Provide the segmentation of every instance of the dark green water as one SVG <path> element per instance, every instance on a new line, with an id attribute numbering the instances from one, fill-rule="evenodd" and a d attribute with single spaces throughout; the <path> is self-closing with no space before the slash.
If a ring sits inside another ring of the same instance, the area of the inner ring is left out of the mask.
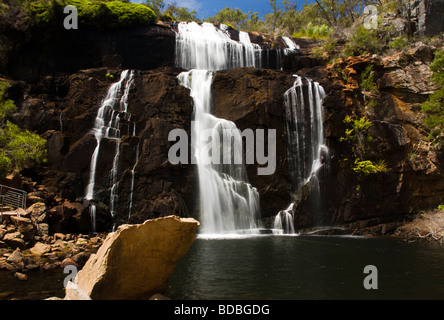
<path id="1" fill-rule="evenodd" d="M 166 295 L 174 299 L 214 300 L 237 299 L 255 300 L 270 299 L 286 300 L 299 299 L 444 299 L 444 247 L 422 243 L 407 243 L 387 238 L 367 238 L 308 236 L 289 237 L 275 236 L 264 236 L 239 239 L 196 239 L 186 256 L 177 265 L 175 271 L 170 280 L 170 287 Z M 0 299 L 43 299 L 53 296 L 64 297 L 63 280 L 66 275 L 62 269 L 51 272 L 29 271 L 27 281 L 19 281 L 6 271 L 0 272 Z M 368 274 L 363 273 L 365 265 L 373 265 L 377 267 L 378 275 L 378 290 L 365 290 L 363 283 Z"/>
<path id="2" fill-rule="evenodd" d="M 299 236 L 295 237 L 264 236 L 244 239 L 196 239 L 186 256 L 178 264 L 170 281 L 170 286 L 167 295 L 175 299 L 203 299 L 207 300 L 220 299 L 278 299 L 282 300 L 297 299 L 444 299 L 444 247 L 422 243 L 405 243 L 394 239 L 322 236 Z M 364 274 L 365 265 L 376 265 L 378 289 L 364 289 L 364 279 L 370 274 Z"/>
<path id="3" fill-rule="evenodd" d="M 63 269 L 53 271 L 31 271 L 27 272 L 28 280 L 19 280 L 15 278 L 11 272 L 5 271 L 0 271 L 0 300 L 9 300 L 13 299 L 20 300 L 39 300 L 51 297 L 58 297 L 63 298 L 65 295 L 63 284 L 63 280 L 68 275 L 63 273 Z"/>

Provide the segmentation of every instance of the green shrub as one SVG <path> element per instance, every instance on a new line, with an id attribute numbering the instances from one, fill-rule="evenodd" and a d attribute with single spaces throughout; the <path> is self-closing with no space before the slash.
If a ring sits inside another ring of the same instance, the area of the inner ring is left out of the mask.
<path id="1" fill-rule="evenodd" d="M 371 160 L 366 160 L 362 161 L 358 159 L 355 159 L 354 165 L 352 168 L 355 173 L 367 175 L 374 174 L 387 171 L 387 166 L 386 161 L 382 160 L 375 162 L 369 161 Z"/>
<path id="2" fill-rule="evenodd" d="M 16 107 L 13 101 L 5 99 L 4 96 L 5 91 L 10 85 L 6 82 L 2 81 L 0 84 L 0 178 L 3 178 L 7 174 L 14 169 L 20 170 L 26 167 L 29 162 L 41 163 L 45 161 L 46 155 L 46 140 L 28 131 L 23 131 L 14 124 L 8 121 L 4 124 L 5 119 L 15 111 Z"/>
<path id="3" fill-rule="evenodd" d="M 391 48 L 398 49 L 402 49 L 407 47 L 408 43 L 408 38 L 405 36 L 400 36 L 395 38 L 389 42 L 389 47 Z"/>
<path id="4" fill-rule="evenodd" d="M 3 133 L 0 139 L 0 145 L 5 156 L 9 158 L 12 168 L 19 169 L 19 170 L 25 168 L 30 161 L 40 164 L 46 161 L 46 140 L 26 130 L 22 131 L 18 126 L 8 121 L 6 127 L 2 129 Z"/>
<path id="5" fill-rule="evenodd" d="M 360 137 L 367 133 L 368 129 L 373 125 L 371 121 L 364 117 L 357 119 L 354 117 L 346 116 L 343 121 L 344 123 L 350 127 L 350 128 L 346 129 L 345 134 L 345 136 L 340 138 L 340 141 L 351 141 L 364 140 Z"/>
<path id="6" fill-rule="evenodd" d="M 103 1 L 73 0 L 38 0 L 27 4 L 26 11 L 29 19 L 39 25 L 44 25 L 61 21 L 67 16 L 63 14 L 63 8 L 68 5 L 76 6 L 78 12 L 79 24 L 100 27 L 124 27 L 138 25 L 147 25 L 155 21 L 156 17 L 153 10 L 141 4 L 133 3 L 127 3 L 119 1 L 101 2 Z"/>
<path id="7" fill-rule="evenodd" d="M 355 33 L 350 37 L 348 42 L 345 47 L 345 54 L 348 56 L 370 54 L 377 54 L 381 53 L 382 49 L 381 41 L 378 37 L 377 31 L 370 29 L 366 29 L 362 24 L 355 29 Z"/>
<path id="8" fill-rule="evenodd" d="M 167 13 L 163 13 L 162 15 L 161 13 L 160 20 L 162 21 L 169 22 L 174 21 L 174 18 L 171 14 Z"/>
<path id="9" fill-rule="evenodd" d="M 369 64 L 366 68 L 362 73 L 361 76 L 361 88 L 366 89 L 370 91 L 376 91 L 378 88 L 374 79 L 374 74 L 373 65 Z"/>
<path id="10" fill-rule="evenodd" d="M 13 101 L 8 99 L 5 99 L 4 96 L 6 89 L 11 85 L 5 81 L 0 81 L 0 125 L 3 124 L 4 119 L 12 114 L 16 109 L 16 107 Z"/>
<path id="11" fill-rule="evenodd" d="M 295 38 L 299 38 L 306 37 L 314 39 L 324 39 L 328 37 L 331 34 L 332 30 L 330 27 L 324 24 L 320 25 L 313 25 L 312 22 L 309 22 L 308 25 L 297 32 L 293 33 L 292 37 Z"/>
<path id="12" fill-rule="evenodd" d="M 358 175 L 369 175 L 388 171 L 387 163 L 383 160 L 374 161 L 368 160 L 360 160 L 365 157 L 365 155 L 368 142 L 372 141 L 373 139 L 368 133 L 369 128 L 374 124 L 365 117 L 358 118 L 354 117 L 346 116 L 343 121 L 347 126 L 345 132 L 345 136 L 341 137 L 339 141 L 347 141 L 351 144 L 354 157 L 354 161 L 350 168 Z"/>
<path id="13" fill-rule="evenodd" d="M 431 130 L 428 138 L 434 142 L 439 142 L 444 140 L 443 134 L 444 126 L 444 49 L 441 49 L 435 53 L 435 58 L 430 66 L 430 70 L 434 72 L 431 78 L 431 80 L 441 86 L 441 87 L 432 94 L 427 101 L 421 104 L 421 110 L 426 114 L 426 118 L 424 120 L 424 124 Z"/>

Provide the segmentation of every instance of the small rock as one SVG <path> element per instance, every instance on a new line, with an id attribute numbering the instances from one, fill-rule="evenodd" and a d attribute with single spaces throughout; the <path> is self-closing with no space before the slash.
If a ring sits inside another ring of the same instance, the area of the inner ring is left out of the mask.
<path id="1" fill-rule="evenodd" d="M 47 209 L 46 205 L 45 204 L 41 202 L 37 202 L 28 207 L 27 211 L 31 219 L 35 224 L 46 223 L 47 217 L 46 213 Z"/>
<path id="2" fill-rule="evenodd" d="M 152 296 L 151 296 L 149 300 L 171 300 L 171 299 L 161 294 L 157 293 L 155 294 Z"/>
<path id="3" fill-rule="evenodd" d="M 31 271 L 32 271 L 36 270 L 40 268 L 39 265 L 35 264 L 29 264 L 25 266 L 25 268 Z"/>
<path id="4" fill-rule="evenodd" d="M 49 259 L 49 260 L 54 261 L 58 260 L 58 258 L 57 254 L 53 253 L 46 253 L 42 256 L 44 256 Z"/>
<path id="5" fill-rule="evenodd" d="M 71 258 L 65 258 L 62 262 L 60 266 L 62 268 L 64 268 L 69 265 L 73 265 L 74 266 L 78 269 L 80 269 L 79 265 Z"/>
<path id="6" fill-rule="evenodd" d="M 7 262 L 11 263 L 18 264 L 24 261 L 24 257 L 21 252 L 19 248 L 18 248 L 7 258 Z"/>
<path id="7" fill-rule="evenodd" d="M 75 244 L 78 245 L 86 245 L 87 243 L 87 239 L 80 237 L 79 237 L 76 242 Z"/>
<path id="8" fill-rule="evenodd" d="M 61 233 L 54 233 L 54 238 L 56 239 L 65 240 L 66 237 L 65 234 Z"/>
<path id="9" fill-rule="evenodd" d="M 5 261 L 0 261 L 0 270 L 4 269 L 5 270 L 11 271 L 15 270 L 15 267 L 11 264 Z"/>
<path id="10" fill-rule="evenodd" d="M 66 246 L 65 242 L 61 240 L 57 240 L 53 243 L 55 244 L 52 244 L 51 249 L 53 251 L 63 251 Z"/>
<path id="11" fill-rule="evenodd" d="M 18 248 L 23 249 L 25 248 L 25 242 L 21 237 L 21 233 L 19 232 L 15 232 L 13 233 L 9 233 L 4 236 L 3 239 L 7 246 L 12 248 L 14 249 Z"/>
<path id="12" fill-rule="evenodd" d="M 59 268 L 59 267 L 61 263 L 58 261 L 57 261 L 53 263 L 47 262 L 43 267 L 43 268 L 45 271 L 49 271 Z"/>
<path id="13" fill-rule="evenodd" d="M 48 236 L 49 232 L 49 225 L 46 223 L 40 223 L 38 224 L 37 225 L 37 229 L 39 234 L 43 236 Z"/>
<path id="14" fill-rule="evenodd" d="M 23 236 L 25 240 L 31 240 L 34 238 L 36 231 L 34 226 L 32 223 L 31 219 L 23 217 L 13 216 L 12 215 L 11 220 L 16 226 L 18 230 Z"/>
<path id="15" fill-rule="evenodd" d="M 18 272 L 17 271 L 14 275 L 14 277 L 15 277 L 20 280 L 25 281 L 23 280 L 28 280 L 28 276 L 25 274 Z"/>
<path id="16" fill-rule="evenodd" d="M 33 195 L 28 195 L 27 199 L 27 203 L 30 204 L 34 204 L 43 203 L 44 201 L 45 200 L 41 197 Z"/>
<path id="17" fill-rule="evenodd" d="M 26 217 L 28 214 L 29 213 L 25 210 L 21 208 L 18 208 L 16 211 L 18 216 L 21 217 L 25 217 L 26 219 Z"/>
<path id="18" fill-rule="evenodd" d="M 30 249 L 31 253 L 32 253 L 35 255 L 40 256 L 46 253 L 50 252 L 51 246 L 40 242 L 37 242 L 34 246 L 34 247 Z"/>
<path id="19" fill-rule="evenodd" d="M 4 235 L 5 235 L 7 231 L 6 230 L 3 226 L 0 226 L 0 239 L 2 239 Z"/>

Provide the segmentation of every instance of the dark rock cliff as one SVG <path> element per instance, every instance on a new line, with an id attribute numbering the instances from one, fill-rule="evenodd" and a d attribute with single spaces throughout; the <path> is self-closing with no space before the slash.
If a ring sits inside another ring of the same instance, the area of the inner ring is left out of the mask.
<path id="1" fill-rule="evenodd" d="M 153 69 L 164 66 L 174 66 L 175 33 L 170 27 L 157 24 L 141 27 L 127 27 L 119 29 L 101 29 L 87 26 L 76 29 L 66 30 L 61 23 L 56 25 L 31 27 L 19 23 L 24 20 L 22 12 L 12 10 L 2 17 L 3 21 L 0 22 L 0 34 L 3 47 L 7 49 L 4 54 L 5 64 L 0 72 L 8 75 L 13 78 L 35 83 L 42 76 L 61 73 L 74 73 L 82 69 L 103 67 L 145 70 Z"/>
<path id="2" fill-rule="evenodd" d="M 324 127 L 329 154 L 328 162 L 320 173 L 321 198 L 315 198 L 308 185 L 299 191 L 294 213 L 296 227 L 342 224 L 365 220 L 367 224 L 403 219 L 409 214 L 436 207 L 444 201 L 443 151 L 427 141 L 428 130 L 423 126 L 420 105 L 436 87 L 429 81 L 431 73 L 428 68 L 433 58 L 433 48 L 420 43 L 408 52 L 382 58 L 352 57 L 341 61 L 329 68 L 309 65 L 298 70 L 296 74 L 316 80 L 324 87 L 327 96 L 324 100 Z M 234 121 L 240 129 L 249 128 L 275 128 L 277 132 L 277 170 L 273 176 L 257 176 L 255 166 L 249 168 L 250 182 L 257 187 L 261 195 L 261 208 L 263 217 L 270 217 L 289 206 L 291 187 L 288 177 L 285 124 L 285 117 L 283 105 L 283 94 L 293 84 L 290 73 L 266 70 L 237 69 L 220 72 L 215 77 L 213 87 L 216 115 Z M 347 127 L 344 123 L 345 116 L 360 118 L 365 116 L 372 124 L 369 133 L 371 140 L 366 147 L 366 157 L 373 162 L 386 161 L 388 171 L 368 175 L 358 174 L 353 171 L 353 151 L 350 144 L 341 141 Z M 372 92 L 362 87 L 362 74 L 369 65 L 374 66 L 377 89 Z"/>
<path id="3" fill-rule="evenodd" d="M 88 202 L 83 200 L 89 176 L 91 157 L 97 143 L 91 132 L 100 103 L 112 82 L 118 78 L 122 69 L 136 69 L 135 83 L 129 94 L 129 112 L 136 125 L 136 134 L 130 133 L 129 123 L 122 121 L 122 138 L 118 188 L 117 213 L 112 222 L 109 211 L 110 193 L 110 175 L 115 149 L 115 141 L 103 141 L 97 171 L 97 220 L 99 231 L 110 230 L 113 223 L 140 223 L 146 219 L 173 214 L 198 217 L 198 197 L 195 165 L 173 165 L 168 160 L 168 151 L 173 142 L 168 142 L 168 134 L 173 128 L 190 129 L 193 106 L 188 90 L 178 85 L 177 76 L 181 70 L 174 68 L 175 32 L 169 27 L 155 25 L 148 27 L 117 31 L 59 31 L 22 39 L 13 45 L 6 73 L 12 85 L 7 95 L 20 107 L 13 119 L 24 128 L 37 132 L 48 140 L 48 164 L 21 173 L 31 178 L 48 193 L 47 204 L 53 206 L 51 231 L 90 232 Z M 396 219 L 409 213 L 435 207 L 444 202 L 443 153 L 426 142 L 427 130 L 423 127 L 419 106 L 433 90 L 428 66 L 433 58 L 433 50 L 426 46 L 419 46 L 410 52 L 385 58 L 357 57 L 339 61 L 333 68 L 327 68 L 318 60 L 311 57 L 304 49 L 316 46 L 316 42 L 301 41 L 302 54 L 283 57 L 283 71 L 249 68 L 219 71 L 214 78 L 213 89 L 216 116 L 234 121 L 239 129 L 277 129 L 277 169 L 272 176 L 257 176 L 257 165 L 248 165 L 249 182 L 261 193 L 261 214 L 267 221 L 290 204 L 294 191 L 288 177 L 288 172 L 283 94 L 294 84 L 293 72 L 317 81 L 324 87 L 327 95 L 324 101 L 324 127 L 329 154 L 328 168 L 320 174 L 322 202 L 314 211 L 310 185 L 299 191 L 295 214 L 295 227 L 302 228 L 319 224 L 330 225 L 375 220 Z M 347 116 L 366 117 L 373 123 L 370 132 L 373 139 L 368 148 L 369 160 L 386 160 L 388 172 L 358 177 L 351 168 L 352 151 L 350 145 L 340 141 L 346 129 L 343 119 Z M 361 87 L 361 74 L 370 63 L 375 68 L 378 93 L 368 92 Z M 57 215 L 75 216 L 71 223 L 60 225 Z M 136 163 L 131 214 L 129 209 L 133 167 Z M 112 81 L 106 73 L 115 76 Z"/>

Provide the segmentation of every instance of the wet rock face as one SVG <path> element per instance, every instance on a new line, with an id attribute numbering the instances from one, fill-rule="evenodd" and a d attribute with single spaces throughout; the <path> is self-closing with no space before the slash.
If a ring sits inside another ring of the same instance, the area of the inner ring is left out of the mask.
<path id="1" fill-rule="evenodd" d="M 173 165 L 168 160 L 168 150 L 175 142 L 168 141 L 168 133 L 175 128 L 185 129 L 189 138 L 193 107 L 188 90 L 178 85 L 177 76 L 182 70 L 173 68 L 175 35 L 169 27 L 156 25 L 123 32 L 104 33 L 96 30 L 87 35 L 70 33 L 67 42 L 43 39 L 39 44 L 22 38 L 10 66 L 20 66 L 9 72 L 13 77 L 32 82 L 16 81 L 7 92 L 20 108 L 13 120 L 25 128 L 43 135 L 48 141 L 48 162 L 46 166 L 31 168 L 29 173 L 61 200 L 54 204 L 47 197 L 49 231 L 90 232 L 89 203 L 83 201 L 90 173 L 91 157 L 97 145 L 96 137 L 91 133 L 99 106 L 111 84 L 119 79 L 122 68 L 136 69 L 134 84 L 129 92 L 128 107 L 132 122 L 122 121 L 116 213 L 112 220 L 110 216 L 110 173 L 117 144 L 115 140 L 103 139 L 98 160 L 95 199 L 99 231 L 109 231 L 113 223 L 141 223 L 147 219 L 173 214 L 198 216 L 197 170 L 193 165 Z M 320 223 L 331 224 L 419 210 L 443 203 L 442 153 L 426 142 L 427 132 L 423 126 L 420 105 L 435 88 L 429 81 L 430 73 L 428 67 L 434 56 L 434 47 L 418 43 L 408 51 L 383 58 L 353 57 L 336 64 L 342 72 L 324 67 L 308 53 L 319 44 L 315 41 L 300 40 L 301 51 L 298 55 L 282 57 L 283 71 L 245 68 L 217 72 L 213 81 L 214 115 L 235 122 L 238 129 L 276 129 L 276 171 L 268 176 L 257 175 L 258 164 L 247 166 L 249 181 L 260 193 L 262 217 L 272 217 L 290 205 L 292 188 L 288 175 L 286 123 L 283 93 L 293 85 L 292 73 L 308 77 L 323 85 L 327 95 L 324 101 L 324 130 L 330 157 L 328 169 L 320 176 L 324 201 L 321 217 L 311 204 L 318 202 L 312 195 L 311 186 L 296 191 L 298 198 L 295 226 L 304 227 Z M 357 177 L 346 160 L 354 159 L 351 146 L 339 141 L 346 129 L 343 121 L 345 116 L 368 117 L 373 124 L 370 131 L 373 141 L 369 143 L 367 155 L 371 161 L 386 160 L 389 172 L 371 176 Z M 368 65 L 373 65 L 378 89 L 376 93 L 361 89 L 361 75 Z M 253 42 L 267 45 L 272 43 L 259 35 L 250 34 Z M 63 35 L 63 31 L 56 31 L 56 38 Z M 270 60 L 276 60 L 271 53 Z"/>
<path id="2" fill-rule="evenodd" d="M 218 72 L 213 79 L 214 115 L 234 122 L 239 130 L 251 129 L 255 134 L 255 148 L 258 147 L 256 129 L 264 129 L 266 142 L 269 128 L 276 130 L 276 147 L 272 151 L 276 153 L 276 171 L 270 175 L 258 175 L 258 167 L 266 167 L 266 165 L 259 165 L 255 156 L 255 164 L 247 165 L 248 178 L 250 183 L 257 188 L 260 195 L 261 214 L 265 217 L 273 216 L 289 204 L 291 198 L 289 192 L 291 188 L 288 178 L 285 117 L 284 100 L 284 92 L 293 85 L 294 79 L 287 73 L 271 70 L 244 68 Z M 250 150 L 256 154 L 257 150 Z"/>
<path id="3" fill-rule="evenodd" d="M 130 221 L 136 223 L 142 222 L 149 218 L 169 215 L 173 213 L 185 215 L 190 213 L 194 206 L 194 167 L 190 165 L 173 165 L 168 160 L 169 147 L 175 143 L 168 141 L 169 132 L 175 128 L 184 129 L 189 135 L 191 123 L 192 106 L 188 91 L 179 85 L 176 78 L 180 70 L 169 68 L 150 71 L 137 71 L 134 78 L 134 83 L 129 92 L 128 108 L 132 121 L 121 120 L 121 137 L 118 173 L 118 199 L 116 203 L 117 212 L 112 222 L 109 212 L 110 196 L 110 174 L 116 152 L 117 141 L 113 139 L 102 139 L 98 159 L 94 203 L 97 204 L 98 232 L 110 230 L 113 223 L 120 224 Z M 83 201 L 89 179 L 92 155 L 97 145 L 97 141 L 92 131 L 99 107 L 110 85 L 120 78 L 120 70 L 100 68 L 80 71 L 70 76 L 48 76 L 39 81 L 37 85 L 24 85 L 23 97 L 15 120 L 23 124 L 25 128 L 42 134 L 48 141 L 48 162 L 45 168 L 35 168 L 41 177 L 43 185 L 57 197 L 67 199 L 70 203 L 67 208 L 64 204 L 52 208 L 50 216 L 53 230 L 72 232 L 91 232 L 89 204 Z M 129 221 L 131 192 L 133 205 Z"/>
<path id="4" fill-rule="evenodd" d="M 426 141 L 428 133 L 423 126 L 420 104 L 426 100 L 429 93 L 433 91 L 434 85 L 429 82 L 430 74 L 427 67 L 431 60 L 428 53 L 430 49 L 419 44 L 404 54 L 382 58 L 356 57 L 349 58 L 342 63 L 339 70 L 343 70 L 344 76 L 339 76 L 336 71 L 329 70 L 326 88 L 328 95 L 325 100 L 326 112 L 326 136 L 332 157 L 326 190 L 327 208 L 324 222 L 328 224 L 400 215 L 435 207 L 444 200 L 443 169 L 442 152 Z M 366 116 L 373 124 L 369 130 L 372 141 L 367 144 L 366 156 L 373 161 L 383 160 L 387 162 L 388 172 L 359 176 L 354 173 L 346 160 L 354 156 L 348 145 L 338 141 L 344 135 L 345 127 L 341 122 L 346 115 L 358 117 Z M 376 93 L 362 89 L 360 76 L 368 65 L 374 65 L 375 81 L 379 89 Z"/>
<path id="5" fill-rule="evenodd" d="M 22 30 L 12 23 L 6 23 L 1 26 L 5 35 L 10 35 L 10 39 L 6 37 L 8 42 L 12 43 L 12 49 L 8 57 L 8 63 L 9 69 L 2 71 L 14 78 L 30 82 L 35 82 L 42 76 L 58 73 L 73 73 L 83 69 L 103 67 L 146 70 L 174 64 L 175 33 L 168 27 L 157 25 L 152 25 L 144 27 L 124 28 L 120 30 L 101 30 L 91 27 L 81 27 L 77 30 L 64 30 L 62 23 L 59 28 L 51 27 L 51 31 L 43 28 L 36 28 L 32 30 Z"/>
<path id="6" fill-rule="evenodd" d="M 366 219 L 393 217 L 435 207 L 444 200 L 442 153 L 427 142 L 428 131 L 424 129 L 420 105 L 436 87 L 429 81 L 431 73 L 428 68 L 434 56 L 435 48 L 419 43 L 405 53 L 382 58 L 352 57 L 343 61 L 335 70 L 318 67 L 301 69 L 296 73 L 319 82 L 328 94 L 324 100 L 324 129 L 330 157 L 328 163 L 318 176 L 321 188 L 319 198 L 313 191 L 315 187 L 309 184 L 296 191 L 295 226 L 300 228 L 321 224 L 344 223 Z M 277 130 L 277 170 L 272 176 L 257 176 L 257 164 L 248 166 L 249 181 L 261 193 L 261 213 L 264 218 L 274 216 L 278 211 L 286 208 L 291 201 L 286 148 L 285 116 L 283 105 L 283 94 L 295 81 L 286 73 L 268 70 L 237 69 L 218 72 L 213 80 L 214 115 L 234 121 L 239 129 L 273 128 Z M 354 155 L 350 145 L 340 141 L 347 128 L 343 121 L 346 115 L 359 118 L 366 116 L 372 123 L 369 133 L 371 140 L 366 147 L 366 157 L 372 161 L 385 160 L 388 167 L 388 172 L 369 175 L 358 175 L 352 170 Z M 361 75 L 370 64 L 374 66 L 377 92 L 371 92 L 361 87 Z"/>

